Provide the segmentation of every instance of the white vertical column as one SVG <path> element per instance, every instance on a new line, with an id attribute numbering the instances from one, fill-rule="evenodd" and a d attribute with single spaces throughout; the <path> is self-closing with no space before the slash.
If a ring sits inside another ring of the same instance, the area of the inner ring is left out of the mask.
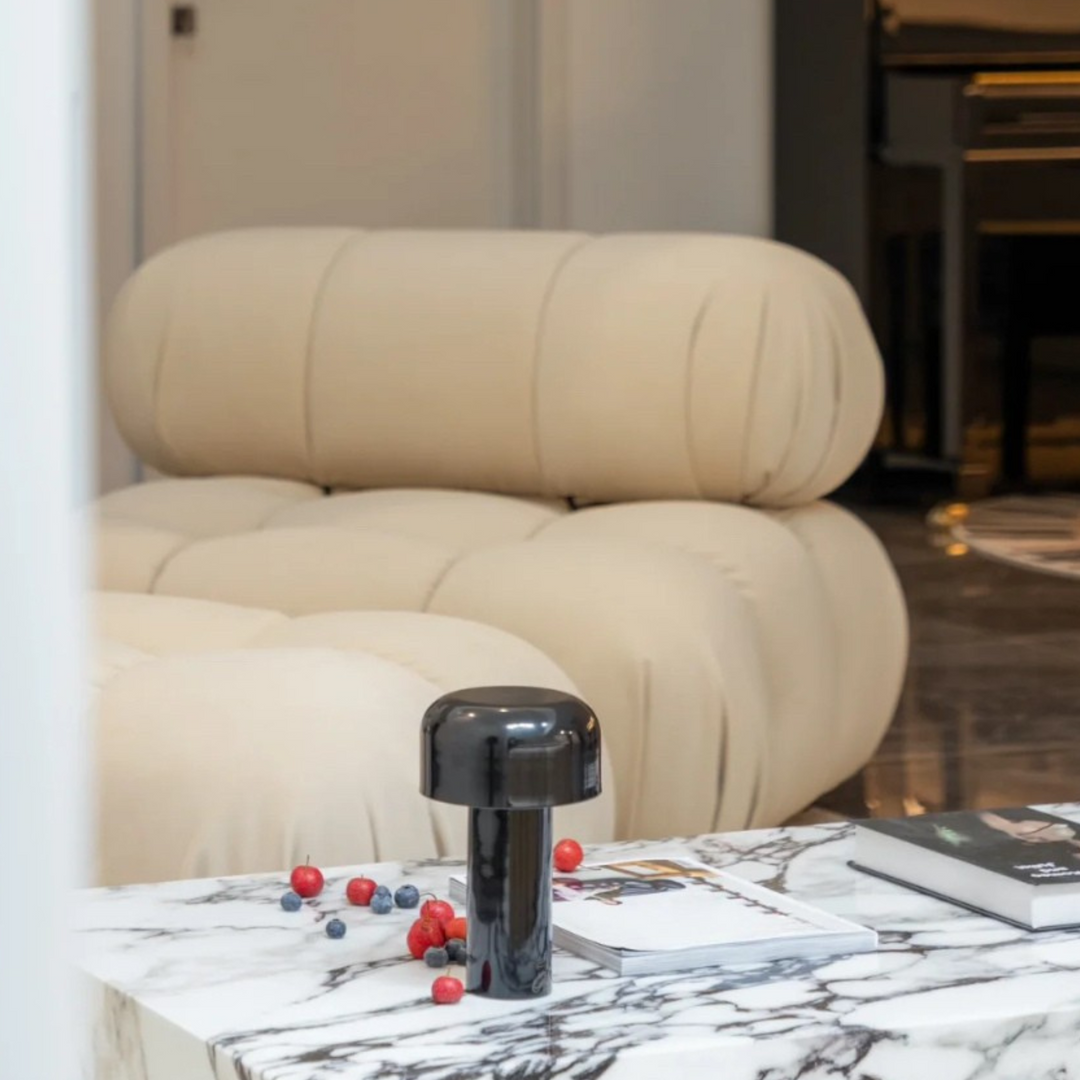
<path id="1" fill-rule="evenodd" d="M 0 349 L 0 855 L 4 868 L 0 890 L 0 1075 L 23 1080 L 69 1080 L 77 1075 L 78 1021 L 67 970 L 69 889 L 85 876 L 87 837 L 81 663 L 81 543 L 74 519 L 87 471 L 86 374 L 88 363 L 86 96 L 86 23 L 82 0 L 0 0 Z"/>

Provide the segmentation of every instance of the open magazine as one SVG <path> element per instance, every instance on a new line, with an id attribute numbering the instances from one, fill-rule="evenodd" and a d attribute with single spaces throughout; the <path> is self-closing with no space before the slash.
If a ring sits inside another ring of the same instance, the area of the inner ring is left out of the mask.
<path id="1" fill-rule="evenodd" d="M 684 857 L 651 858 L 582 866 L 571 874 L 554 874 L 553 934 L 555 944 L 623 974 L 653 974 L 710 965 L 756 963 L 770 960 L 874 951 L 878 943 L 875 932 L 769 889 Z M 465 877 L 451 877 L 450 896 L 459 903 L 465 899 Z"/>

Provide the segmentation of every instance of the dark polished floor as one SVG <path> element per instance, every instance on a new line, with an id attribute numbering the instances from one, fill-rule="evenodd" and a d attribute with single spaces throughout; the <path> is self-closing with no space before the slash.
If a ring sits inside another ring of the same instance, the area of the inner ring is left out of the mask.
<path id="1" fill-rule="evenodd" d="M 1080 582 L 986 560 L 927 527 L 923 511 L 855 508 L 885 543 L 902 582 L 911 616 L 911 656 L 905 689 L 894 721 L 872 762 L 854 779 L 817 801 L 818 807 L 846 816 L 894 816 L 961 808 L 1005 806 L 1080 799 Z"/>

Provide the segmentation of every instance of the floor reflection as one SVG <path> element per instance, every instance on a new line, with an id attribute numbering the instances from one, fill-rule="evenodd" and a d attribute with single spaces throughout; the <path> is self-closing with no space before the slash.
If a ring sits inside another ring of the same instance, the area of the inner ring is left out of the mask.
<path id="1" fill-rule="evenodd" d="M 895 720 L 871 763 L 856 777 L 819 800 L 818 807 L 846 816 L 891 816 L 953 809 L 1016 805 L 1080 799 L 1080 582 L 997 563 L 948 543 L 947 537 L 928 528 L 922 512 L 855 508 L 885 543 L 902 581 L 911 614 L 912 647 L 908 677 Z"/>

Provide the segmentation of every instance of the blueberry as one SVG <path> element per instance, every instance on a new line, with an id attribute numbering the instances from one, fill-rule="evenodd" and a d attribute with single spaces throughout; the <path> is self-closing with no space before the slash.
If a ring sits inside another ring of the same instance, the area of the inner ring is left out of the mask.
<path id="1" fill-rule="evenodd" d="M 290 890 L 285 892 L 282 896 L 280 902 L 282 908 L 288 912 L 295 912 L 301 909 L 302 903 L 301 897 L 295 892 Z"/>
<path id="2" fill-rule="evenodd" d="M 372 894 L 373 896 L 380 895 L 388 897 L 392 897 L 391 891 L 387 885 L 378 885 Z"/>
<path id="3" fill-rule="evenodd" d="M 394 901 L 398 907 L 409 909 L 417 907 L 419 903 L 420 896 L 419 891 L 414 885 L 407 884 L 398 888 L 394 894 Z"/>
<path id="4" fill-rule="evenodd" d="M 388 891 L 384 893 L 377 892 L 373 894 L 370 904 L 371 911 L 380 915 L 386 914 L 392 911 L 394 906 L 393 901 Z"/>
<path id="5" fill-rule="evenodd" d="M 344 937 L 346 932 L 346 925 L 342 920 L 335 918 L 328 921 L 326 925 L 326 933 L 328 937 L 335 939 L 339 939 Z"/>
<path id="6" fill-rule="evenodd" d="M 449 958 L 447 949 L 441 947 L 431 946 L 424 953 L 423 959 L 426 965 L 432 968 L 442 968 L 446 966 Z"/>
<path id="7" fill-rule="evenodd" d="M 446 949 L 450 963 L 464 963 L 467 957 L 465 940 L 459 938 L 449 939 L 446 945 Z"/>

